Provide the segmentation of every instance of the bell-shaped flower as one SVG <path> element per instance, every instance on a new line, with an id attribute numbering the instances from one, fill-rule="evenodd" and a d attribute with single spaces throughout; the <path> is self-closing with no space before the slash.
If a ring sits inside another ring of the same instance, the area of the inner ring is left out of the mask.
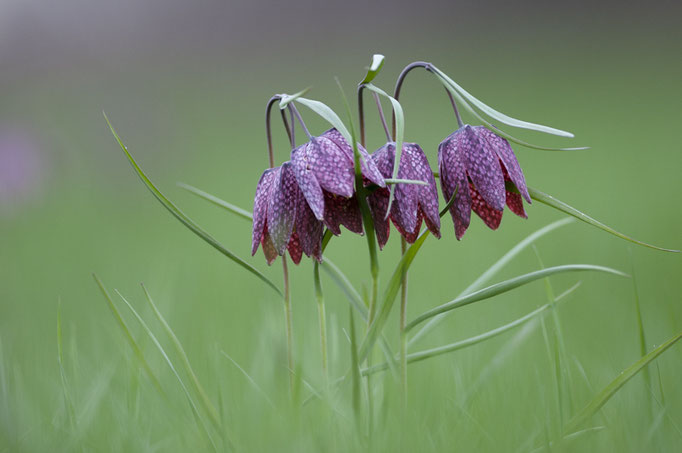
<path id="1" fill-rule="evenodd" d="M 481 218 L 488 227 L 494 230 L 499 227 L 505 203 L 516 215 L 527 218 L 523 205 L 522 197 L 531 204 L 524 176 L 512 149 L 507 141 L 484 127 L 464 125 L 440 143 L 438 153 L 439 172 L 443 196 L 449 201 L 457 187 L 457 193 L 450 210 L 455 226 L 455 231 L 458 241 L 464 235 L 470 223 L 471 209 Z"/>
<path id="2" fill-rule="evenodd" d="M 438 206 L 438 195 L 434 176 L 423 150 L 415 143 L 404 143 L 402 149 L 398 171 L 398 179 L 421 181 L 427 184 L 397 183 L 394 189 L 394 199 L 389 217 L 400 233 L 408 243 L 412 243 L 417 239 L 423 220 L 428 228 L 436 237 L 440 239 L 440 220 Z M 389 203 L 389 188 L 378 188 L 368 198 L 378 240 L 381 249 L 385 245 L 389 238 L 390 227 L 386 214 Z M 380 148 L 372 154 L 372 159 L 384 178 L 390 178 L 394 167 L 396 146 L 394 142 L 390 142 Z"/>
<path id="3" fill-rule="evenodd" d="M 335 129 L 331 129 L 317 137 L 313 137 L 306 143 L 293 150 L 291 156 L 293 174 L 315 218 L 323 222 L 333 234 L 340 235 L 340 224 L 352 231 L 358 233 L 363 233 L 362 221 L 355 193 L 355 181 L 353 149 L 343 136 Z M 365 149 L 358 145 L 361 156 L 361 169 L 363 178 L 381 187 L 385 187 L 385 180 Z"/>
<path id="4" fill-rule="evenodd" d="M 252 247 L 252 256 L 256 252 L 260 242 L 269 265 L 273 262 L 278 254 L 282 256 L 287 249 L 295 264 L 299 263 L 303 253 L 320 261 L 322 260 L 321 248 L 323 229 L 322 222 L 317 219 L 306 201 L 299 187 L 293 172 L 291 162 L 285 162 L 279 167 L 272 168 L 265 171 L 258 182 L 254 203 L 253 216 Z"/>

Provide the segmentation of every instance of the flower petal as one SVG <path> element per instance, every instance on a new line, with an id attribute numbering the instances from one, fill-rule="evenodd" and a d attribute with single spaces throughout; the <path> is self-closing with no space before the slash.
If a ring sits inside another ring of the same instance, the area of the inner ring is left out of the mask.
<path id="1" fill-rule="evenodd" d="M 512 212 L 519 216 L 523 218 L 528 218 L 526 213 L 523 205 L 523 201 L 521 195 L 517 193 L 511 192 L 507 190 L 506 193 L 506 203 Z"/>
<path id="2" fill-rule="evenodd" d="M 409 179 L 420 180 L 428 183 L 428 186 L 419 185 L 415 186 L 422 215 L 427 219 L 427 226 L 436 237 L 440 239 L 440 220 L 438 202 L 438 194 L 434 176 L 427 158 L 422 149 L 417 144 L 409 143 L 404 147 L 403 154 L 407 158 L 406 165 L 409 165 L 410 173 Z"/>
<path id="3" fill-rule="evenodd" d="M 287 249 L 293 262 L 297 265 L 300 263 L 302 256 L 302 250 L 300 241 L 298 236 L 296 232 L 294 232 L 291 237 Z"/>
<path id="4" fill-rule="evenodd" d="M 472 198 L 472 209 L 484 222 L 487 226 L 493 230 L 496 230 L 499 226 L 501 222 L 503 211 L 497 210 L 490 206 L 472 184 L 470 184 L 470 191 Z"/>
<path id="5" fill-rule="evenodd" d="M 325 190 L 335 194 L 350 197 L 354 194 L 354 174 L 353 161 L 348 159 L 348 156 L 332 141 L 324 137 L 312 138 L 307 145 L 307 153 L 308 163 L 321 187 Z"/>
<path id="6" fill-rule="evenodd" d="M 364 147 L 358 143 L 358 150 L 361 155 L 361 171 L 364 177 L 365 177 L 373 183 L 381 187 L 385 187 L 386 185 L 383 176 L 372 160 L 371 157 Z M 343 152 L 346 153 L 349 158 L 354 165 L 353 149 L 338 130 L 334 128 L 332 128 L 321 135 L 321 137 L 325 137 L 336 143 Z"/>
<path id="7" fill-rule="evenodd" d="M 308 257 L 317 255 L 321 249 L 321 243 L 323 235 L 323 223 L 316 218 L 305 199 L 301 196 L 299 200 L 295 224 L 295 228 L 303 251 Z"/>
<path id="8" fill-rule="evenodd" d="M 273 244 L 270 236 L 267 230 L 267 225 L 266 223 L 263 236 L 261 241 L 262 247 L 263 252 L 266 258 L 267 264 L 270 265 L 274 262 L 278 254 Z"/>
<path id="9" fill-rule="evenodd" d="M 511 147 L 508 141 L 482 126 L 475 127 L 479 136 L 485 138 L 490 146 L 496 153 L 508 173 L 511 180 L 529 204 L 531 199 L 528 193 L 524 176 L 519 164 Z"/>
<path id="10" fill-rule="evenodd" d="M 356 197 L 348 198 L 342 197 L 328 192 L 324 192 L 325 198 L 325 224 L 335 236 L 340 234 L 340 230 L 339 226 L 342 225 L 354 233 L 363 234 L 362 218 Z"/>
<path id="11" fill-rule="evenodd" d="M 505 186 L 498 156 L 485 139 L 478 134 L 477 130 L 468 125 L 466 125 L 459 129 L 460 133 L 455 141 L 458 152 L 464 153 L 467 173 L 476 188 L 486 202 L 495 209 L 503 211 L 505 200 Z"/>
<path id="12" fill-rule="evenodd" d="M 375 230 L 380 249 L 383 249 L 388 240 L 390 232 L 390 224 L 386 216 L 387 208 L 388 210 L 389 194 L 388 189 L 378 189 L 367 198 L 373 220 Z"/>
<path id="13" fill-rule="evenodd" d="M 446 201 L 448 203 L 457 189 L 454 202 L 450 207 L 450 211 L 455 227 L 456 237 L 459 241 L 466 231 L 470 223 L 471 203 L 471 198 L 468 179 L 466 174 L 465 155 L 461 150 L 461 145 L 457 137 L 461 132 L 461 128 L 440 143 L 438 153 L 439 177 L 441 185 L 441 190 Z"/>
<path id="14" fill-rule="evenodd" d="M 273 182 L 272 189 L 272 193 L 268 209 L 267 224 L 272 242 L 279 255 L 283 255 L 289 242 L 294 226 L 298 197 L 298 190 L 297 183 L 291 168 L 292 166 L 290 162 L 286 162 L 281 166 L 281 170 Z"/>
<path id="15" fill-rule="evenodd" d="M 262 175 L 258 183 L 254 200 L 252 238 L 252 256 L 255 255 L 262 238 L 267 217 L 267 212 L 271 186 L 275 175 L 280 170 L 272 169 L 266 169 Z"/>
<path id="16" fill-rule="evenodd" d="M 324 219 L 324 196 L 320 185 L 309 164 L 309 160 L 306 152 L 307 146 L 303 145 L 292 151 L 291 156 L 292 167 L 297 183 L 313 213 L 318 220 Z"/>
<path id="17" fill-rule="evenodd" d="M 396 228 L 401 235 L 406 241 L 406 242 L 411 244 L 415 242 L 418 237 L 421 228 L 422 220 L 422 214 L 420 209 L 417 219 L 416 226 L 412 231 L 408 231 L 403 229 L 399 223 L 393 222 Z"/>

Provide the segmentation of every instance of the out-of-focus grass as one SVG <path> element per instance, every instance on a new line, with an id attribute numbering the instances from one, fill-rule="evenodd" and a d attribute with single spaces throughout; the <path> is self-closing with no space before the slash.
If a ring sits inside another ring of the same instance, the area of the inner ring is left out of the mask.
<path id="1" fill-rule="evenodd" d="M 215 74 L 169 75 L 149 69 L 149 81 L 124 76 L 89 80 L 86 75 L 51 81 L 9 95 L 0 108 L 31 118 L 52 168 L 43 197 L 0 216 L 0 451 L 192 450 L 210 448 L 198 428 L 183 392 L 147 334 L 127 311 L 121 310 L 168 398 L 161 397 L 139 366 L 89 274 L 95 270 L 110 288 L 118 288 L 148 323 L 174 363 L 181 363 L 146 303 L 138 282 L 143 281 L 183 346 L 198 379 L 234 435 L 234 445 L 245 450 L 346 451 L 361 448 L 345 405 L 333 398 L 329 404 L 314 399 L 298 412 L 290 410 L 281 301 L 267 288 L 191 234 L 158 205 L 133 174 L 101 118 L 103 107 L 152 179 L 190 215 L 240 256 L 248 258 L 250 226 L 174 186 L 179 179 L 250 210 L 255 183 L 266 164 L 262 109 L 270 92 L 295 91 L 314 82 L 317 88 L 308 95 L 341 106 L 334 82 L 307 70 L 284 76 L 284 86 L 272 86 L 277 78 L 262 75 L 263 86 L 240 79 L 221 90 L 225 81 Z M 660 61 L 654 74 L 621 53 L 599 62 L 596 54 L 570 57 L 579 66 L 590 64 L 590 70 L 575 70 L 556 56 L 540 69 L 534 62 L 500 74 L 487 59 L 463 67 L 445 54 L 430 58 L 474 94 L 504 112 L 576 132 L 575 145 L 591 145 L 590 151 L 560 154 L 515 148 L 530 185 L 554 195 L 630 235 L 663 246 L 680 248 L 682 161 L 678 137 L 679 61 Z M 398 388 L 387 373 L 381 387 L 387 397 L 376 406 L 380 417 L 371 444 L 385 450 L 500 450 L 529 451 L 559 436 L 555 364 L 548 355 L 539 324 L 531 323 L 468 349 L 410 366 L 408 429 L 400 425 Z M 582 286 L 559 306 L 572 408 L 578 409 L 641 354 L 632 285 L 625 280 L 581 274 Z M 629 270 L 634 265 L 648 350 L 682 329 L 681 257 L 637 248 L 577 222 L 542 239 L 537 245 L 546 267 L 579 261 Z M 563 445 L 569 451 L 614 451 L 671 450 L 682 441 L 681 353 L 678 344 L 650 369 L 654 389 L 641 376 L 626 384 L 592 421 L 604 430 L 587 432 Z M 444 220 L 442 241 L 428 240 L 410 271 L 409 317 L 452 299 L 503 253 L 530 232 L 559 217 L 547 207 L 532 204 L 527 222 L 506 213 L 499 232 L 488 231 L 476 217 L 463 241 L 455 241 L 450 219 Z M 456 312 L 423 341 L 424 348 L 454 342 L 509 322 L 547 302 L 541 282 Z M 436 144 L 456 127 L 446 100 L 436 82 L 421 74 L 408 81 L 401 97 L 406 113 L 406 139 L 420 142 L 435 165 Z M 316 386 L 321 385 L 319 343 L 311 264 L 306 261 L 291 271 L 298 376 Z M 328 324 L 330 377 L 345 373 L 349 362 L 347 301 L 323 273 Z M 370 284 L 365 263 L 365 239 L 346 233 L 331 241 L 327 253 L 359 289 Z M 321 63 L 348 83 L 361 75 L 367 54 L 357 58 Z M 501 273 L 499 280 L 539 268 L 533 252 L 527 251 Z M 382 283 L 386 283 L 399 252 L 396 233 L 382 255 Z M 387 76 L 404 62 L 392 55 L 376 84 L 389 89 L 394 81 Z M 266 267 L 260 254 L 249 261 L 279 283 L 280 266 Z M 574 275 L 551 277 L 557 295 L 577 282 Z M 377 120 L 370 111 L 369 148 L 381 145 Z M 62 298 L 60 355 L 57 333 L 57 298 Z M 396 343 L 397 317 L 388 320 L 388 338 Z M 279 133 L 277 159 L 286 159 L 286 139 Z M 311 118 L 310 127 L 319 132 L 326 125 Z M 300 395 L 307 398 L 309 389 L 301 382 Z M 242 369 L 237 368 L 220 351 L 227 353 Z"/>

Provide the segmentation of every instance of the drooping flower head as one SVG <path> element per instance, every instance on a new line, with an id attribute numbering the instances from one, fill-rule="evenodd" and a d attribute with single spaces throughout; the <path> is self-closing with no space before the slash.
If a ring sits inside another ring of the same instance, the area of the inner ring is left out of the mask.
<path id="1" fill-rule="evenodd" d="M 317 137 L 312 137 L 310 141 L 293 150 L 291 156 L 292 168 L 297 182 L 315 217 L 323 222 L 333 234 L 340 235 L 340 224 L 353 232 L 363 234 L 362 220 L 355 194 L 355 181 L 353 149 L 337 129 L 331 129 Z M 381 187 L 385 187 L 384 179 L 365 149 L 358 144 L 358 148 L 361 155 L 361 170 L 364 178 Z"/>
<path id="2" fill-rule="evenodd" d="M 438 195 L 435 180 L 427 159 L 422 149 L 415 143 L 403 143 L 398 172 L 398 178 L 425 182 L 426 185 L 398 183 L 395 188 L 394 199 L 389 217 L 400 233 L 408 243 L 413 243 L 417 238 L 423 220 L 428 228 L 436 237 L 440 239 L 440 220 L 438 206 Z M 390 227 L 386 214 L 389 203 L 389 188 L 380 188 L 370 195 L 368 199 L 374 222 L 378 241 L 381 248 L 385 245 L 389 237 Z M 394 167 L 396 146 L 394 142 L 390 142 L 380 148 L 372 154 L 372 159 L 381 173 L 386 178 L 390 178 Z"/>
<path id="3" fill-rule="evenodd" d="M 531 204 L 524 176 L 511 147 L 507 141 L 484 127 L 464 125 L 441 142 L 439 146 L 438 155 L 441 188 L 445 199 L 449 201 L 457 187 L 457 193 L 450 210 L 455 226 L 455 231 L 458 241 L 464 235 L 470 223 L 470 214 L 472 209 L 493 231 L 499 227 L 505 203 L 518 216 L 527 218 L 523 205 L 522 197 Z M 516 190 L 506 185 L 512 183 Z"/>
<path id="4" fill-rule="evenodd" d="M 256 252 L 260 242 L 269 265 L 273 262 L 278 255 L 283 255 L 287 249 L 295 265 L 301 261 L 302 253 L 321 261 L 321 247 L 323 232 L 322 222 L 317 219 L 303 196 L 293 173 L 291 162 L 285 162 L 281 166 L 266 170 L 261 177 L 257 186 L 253 212 L 252 255 Z"/>

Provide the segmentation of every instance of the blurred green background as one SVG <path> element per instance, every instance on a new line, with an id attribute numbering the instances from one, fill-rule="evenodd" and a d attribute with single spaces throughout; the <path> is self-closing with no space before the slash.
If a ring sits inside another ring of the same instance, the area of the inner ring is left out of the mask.
<path id="1" fill-rule="evenodd" d="M 142 373 L 90 275 L 95 271 L 109 288 L 118 288 L 145 317 L 165 345 L 165 338 L 146 306 L 139 282 L 145 283 L 184 346 L 199 377 L 245 451 L 347 451 L 361 448 L 346 414 L 316 401 L 293 413 L 286 407 L 287 378 L 281 302 L 263 285 L 194 236 L 165 211 L 137 179 L 106 127 L 103 109 L 151 179 L 186 212 L 242 258 L 250 254 L 250 225 L 176 187 L 176 181 L 189 183 L 250 210 L 256 183 L 267 162 L 263 120 L 264 104 L 273 93 L 294 92 L 312 84 L 311 96 L 343 111 L 335 76 L 351 94 L 374 53 L 383 53 L 388 60 L 376 84 L 391 91 L 400 68 L 414 60 L 430 60 L 482 100 L 509 115 L 575 132 L 574 141 L 515 131 L 520 138 L 555 146 L 591 146 L 587 152 L 553 153 L 514 147 L 530 186 L 547 192 L 635 238 L 667 247 L 682 248 L 682 151 L 679 139 L 682 91 L 682 35 L 678 3 L 418 2 L 220 2 L 208 1 L 30 2 L 0 1 L 0 451 L 190 451 L 207 449 L 175 378 L 135 320 L 119 305 L 168 395 L 160 397 Z M 379 416 L 371 447 L 387 449 L 530 451 L 556 438 L 560 421 L 553 370 L 539 324 L 530 329 L 511 332 L 483 344 L 410 367 L 409 429 L 398 429 L 397 400 L 390 377 L 378 383 Z M 603 274 L 572 274 L 551 279 L 557 293 L 582 280 L 582 286 L 561 307 L 574 412 L 639 356 L 633 281 Z M 635 273 L 649 350 L 682 330 L 681 256 L 639 248 L 577 222 L 538 241 L 537 250 L 545 264 L 594 263 Z M 682 350 L 678 344 L 650 367 L 655 387 L 639 376 L 620 391 L 591 423 L 606 428 L 568 442 L 560 448 L 578 451 L 671 451 L 682 442 Z M 506 213 L 499 231 L 489 231 L 476 216 L 462 242 L 456 242 L 450 216 L 443 221 L 443 239 L 428 240 L 411 271 L 409 317 L 453 298 L 522 237 L 562 216 L 535 202 L 526 221 Z M 420 142 L 435 169 L 437 144 L 457 127 L 446 96 L 426 72 L 410 75 L 401 97 L 406 114 L 406 140 Z M 466 338 L 522 316 L 547 301 L 541 281 L 459 311 L 422 343 L 422 347 Z M 291 270 L 297 371 L 314 385 L 320 385 L 317 315 L 309 260 Z M 328 312 L 332 377 L 344 373 L 349 361 L 347 300 L 332 282 L 323 277 Z M 331 242 L 327 253 L 359 289 L 369 285 L 364 238 L 346 232 Z M 57 314 L 61 300 L 65 379 L 77 417 L 70 425 L 57 358 Z M 495 281 L 539 268 L 536 255 L 529 249 L 511 263 Z M 383 283 L 400 253 L 396 231 L 381 258 Z M 369 150 L 384 144 L 377 116 L 369 109 Z M 267 267 L 260 251 L 247 260 L 280 283 L 281 265 Z M 220 350 L 242 366 L 274 402 L 274 409 Z M 276 159 L 287 160 L 286 138 L 276 122 Z M 313 134 L 328 127 L 308 111 L 303 111 Z M 387 333 L 397 346 L 397 317 L 390 319 Z"/>

